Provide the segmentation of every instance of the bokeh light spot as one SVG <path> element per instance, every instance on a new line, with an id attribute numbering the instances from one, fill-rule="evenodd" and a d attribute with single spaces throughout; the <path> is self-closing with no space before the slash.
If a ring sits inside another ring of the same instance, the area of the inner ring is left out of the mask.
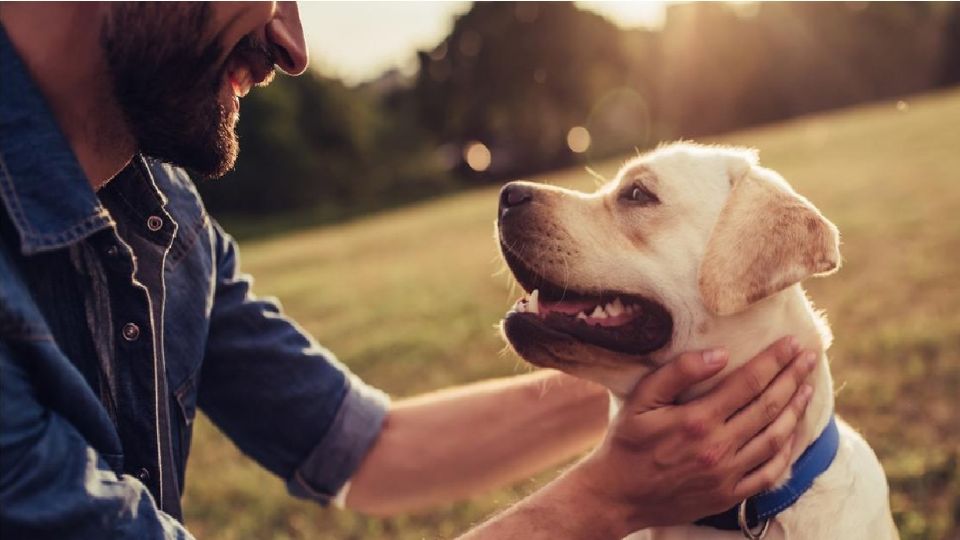
<path id="1" fill-rule="evenodd" d="M 906 112 L 909 108 L 909 104 L 905 101 L 901 100 L 896 102 L 896 109 L 901 112 Z"/>
<path id="2" fill-rule="evenodd" d="M 581 126 L 575 126 L 568 131 L 567 138 L 567 143 L 570 150 L 576 153 L 583 153 L 590 147 L 591 139 L 589 131 L 585 128 Z"/>
<path id="3" fill-rule="evenodd" d="M 492 161 L 492 155 L 488 147 L 479 141 L 474 141 L 467 144 L 464 150 L 464 158 L 468 166 L 473 170 L 478 172 L 482 172 L 488 169 Z"/>

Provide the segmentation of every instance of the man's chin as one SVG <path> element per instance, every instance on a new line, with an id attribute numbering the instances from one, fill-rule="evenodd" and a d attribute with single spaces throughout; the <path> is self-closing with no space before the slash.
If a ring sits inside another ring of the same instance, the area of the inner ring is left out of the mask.
<path id="1" fill-rule="evenodd" d="M 224 118 L 218 129 L 212 133 L 182 135 L 158 145 L 141 144 L 142 153 L 171 164 L 187 169 L 197 176 L 210 179 L 221 177 L 234 168 L 239 150 L 238 140 L 235 129 L 237 115 L 233 114 L 231 119 Z"/>
<path id="2" fill-rule="evenodd" d="M 184 167 L 190 170 L 197 175 L 207 179 L 212 179 L 219 178 L 223 176 L 234 168 L 236 161 L 238 152 L 236 140 L 232 138 L 227 148 L 212 159 L 202 167 L 184 165 Z"/>

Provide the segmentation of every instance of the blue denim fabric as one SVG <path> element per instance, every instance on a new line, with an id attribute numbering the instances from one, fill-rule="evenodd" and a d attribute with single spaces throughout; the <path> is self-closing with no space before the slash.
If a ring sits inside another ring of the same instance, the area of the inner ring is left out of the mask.
<path id="1" fill-rule="evenodd" d="M 327 503 L 352 475 L 380 431 L 387 407 L 387 396 L 361 382 L 283 314 L 275 301 L 256 298 L 251 292 L 251 279 L 240 272 L 237 245 L 207 214 L 185 171 L 139 155 L 99 193 L 92 191 L 67 142 L 5 33 L 0 32 L 0 538 L 190 538 L 178 520 L 193 421 L 198 407 L 249 456 L 286 481 L 291 494 Z"/>

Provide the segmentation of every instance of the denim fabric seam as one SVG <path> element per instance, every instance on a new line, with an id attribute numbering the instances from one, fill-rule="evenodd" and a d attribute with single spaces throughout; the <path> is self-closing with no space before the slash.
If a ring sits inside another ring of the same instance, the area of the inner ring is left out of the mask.
<path id="1" fill-rule="evenodd" d="M 192 425 L 196 414 L 196 406 L 194 406 L 194 411 L 192 415 L 188 415 L 184 403 L 186 394 L 196 388 L 196 379 L 200 371 L 199 365 L 179 386 L 173 393 L 177 399 L 177 404 L 183 415 L 186 425 Z"/>
<path id="2" fill-rule="evenodd" d="M 110 225 L 112 221 L 107 211 L 100 204 L 95 208 L 98 212 L 87 217 L 67 229 L 53 233 L 41 233 L 35 232 L 26 218 L 25 213 L 15 190 L 12 185 L 12 177 L 7 167 L 2 153 L 0 153 L 0 192 L 7 208 L 12 217 L 24 243 L 21 249 L 24 253 L 29 254 L 56 248 L 74 242 L 87 235 Z"/>
<path id="3" fill-rule="evenodd" d="M 160 210 L 164 209 L 166 205 L 164 198 L 159 196 L 151 178 L 144 173 L 139 165 L 135 165 L 132 170 L 138 175 L 140 181 L 148 185 L 151 189 L 146 191 L 150 191 Z M 151 217 L 151 213 L 145 213 L 141 211 L 141 207 L 133 203 L 126 195 L 121 188 L 116 191 L 117 196 L 128 209 L 139 218 L 144 219 Z"/>
<path id="4" fill-rule="evenodd" d="M 328 503 L 351 477 L 381 433 L 384 422 L 389 411 L 389 397 L 380 391 L 354 381 L 354 376 L 348 376 L 348 383 L 333 421 L 322 437 L 295 471 L 287 486 L 293 495 L 307 496 L 324 504 Z M 331 486 L 317 485 L 332 480 Z M 349 440 L 349 446 L 342 445 Z"/>
<path id="5" fill-rule="evenodd" d="M 178 235 L 178 237 L 171 248 L 170 256 L 167 261 L 167 267 L 171 270 L 176 269 L 179 264 L 185 257 L 196 242 L 200 235 L 200 231 L 206 227 L 209 223 L 209 219 L 207 213 L 202 210 L 203 213 L 194 225 L 187 229 L 183 229 L 183 233 Z"/>
<path id="6" fill-rule="evenodd" d="M 177 264 L 195 243 L 198 231 L 208 223 L 208 217 L 204 207 L 200 207 L 201 215 L 195 224 L 191 224 L 189 229 L 181 229 L 175 218 L 166 210 L 170 199 L 156 186 L 151 168 L 144 158 L 139 160 L 135 157 L 136 163 L 133 170 L 139 175 L 139 179 L 149 187 L 148 191 L 159 204 L 159 210 L 164 213 L 170 220 L 178 225 L 176 233 L 172 234 L 173 240 L 168 252 L 167 267 L 172 270 L 176 268 Z M 141 219 L 147 219 L 153 215 L 142 212 L 140 207 L 132 202 L 122 190 L 117 190 L 117 197 L 131 212 Z"/>

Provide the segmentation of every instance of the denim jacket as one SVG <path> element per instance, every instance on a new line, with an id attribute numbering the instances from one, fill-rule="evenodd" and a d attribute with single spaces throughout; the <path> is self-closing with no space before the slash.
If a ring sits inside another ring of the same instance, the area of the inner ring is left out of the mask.
<path id="1" fill-rule="evenodd" d="M 240 272 L 236 244 L 207 214 L 186 172 L 141 155 L 97 193 L 92 190 L 56 121 L 4 31 L 0 32 L 0 539 L 131 538 L 190 538 L 181 524 L 180 501 L 197 406 L 245 453 L 285 481 L 291 494 L 327 503 L 351 476 L 380 431 L 387 408 L 387 396 L 361 382 L 283 314 L 275 301 L 259 299 L 251 293 L 251 279 Z"/>

